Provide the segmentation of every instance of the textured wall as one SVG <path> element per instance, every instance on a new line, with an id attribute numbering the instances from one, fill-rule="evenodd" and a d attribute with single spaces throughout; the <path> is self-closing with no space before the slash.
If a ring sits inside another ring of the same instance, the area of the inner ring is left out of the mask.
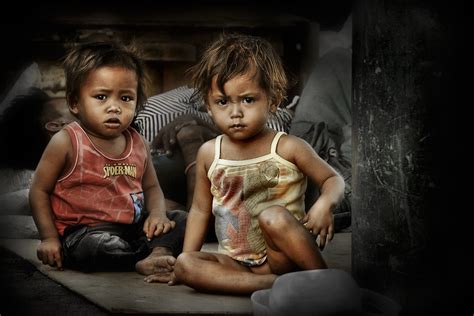
<path id="1" fill-rule="evenodd" d="M 463 296 L 454 289 L 443 288 L 446 284 L 455 285 L 457 281 L 448 281 L 448 274 L 459 275 L 445 270 L 448 260 L 446 249 L 456 242 L 450 240 L 458 231 L 458 226 L 451 227 L 453 217 L 462 218 L 456 209 L 444 208 L 443 200 L 447 192 L 441 189 L 441 169 L 449 166 L 440 162 L 443 155 L 450 155 L 449 145 L 441 141 L 440 133 L 446 133 L 440 129 L 442 120 L 440 108 L 449 113 L 452 105 L 444 101 L 455 101 L 455 95 L 450 95 L 453 89 L 446 63 L 452 48 L 451 33 L 442 11 L 428 3 L 419 2 L 360 1 L 355 9 L 353 53 L 353 225 L 352 271 L 361 286 L 373 289 L 393 298 L 409 311 L 426 310 L 436 310 L 439 306 L 448 307 L 450 298 L 456 295 Z"/>

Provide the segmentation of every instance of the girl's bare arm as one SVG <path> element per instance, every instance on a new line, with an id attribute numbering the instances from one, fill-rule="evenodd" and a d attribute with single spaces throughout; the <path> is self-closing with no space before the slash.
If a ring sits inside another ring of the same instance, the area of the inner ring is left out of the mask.
<path id="1" fill-rule="evenodd" d="M 202 145 L 198 152 L 196 162 L 196 182 L 194 191 L 193 202 L 187 219 L 186 230 L 183 248 L 183 252 L 188 251 L 199 251 L 201 248 L 204 241 L 212 209 L 212 195 L 210 191 L 210 182 L 207 176 L 207 172 L 213 159 L 214 153 L 214 140 L 211 140 Z"/>
<path id="2" fill-rule="evenodd" d="M 308 143 L 301 139 L 291 135 L 281 138 L 278 148 L 279 154 L 295 164 L 303 173 L 314 181 L 320 190 L 320 195 L 316 202 L 313 204 L 302 221 L 314 236 L 320 236 L 320 247 L 324 249 L 327 239 L 331 240 L 334 235 L 334 222 L 332 212 L 335 208 L 343 199 L 345 183 L 342 177 L 326 162 L 320 157 Z"/>

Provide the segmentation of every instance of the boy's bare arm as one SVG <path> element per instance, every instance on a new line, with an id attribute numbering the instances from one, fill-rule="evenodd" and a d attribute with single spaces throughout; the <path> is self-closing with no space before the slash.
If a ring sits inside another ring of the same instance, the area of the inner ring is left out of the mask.
<path id="1" fill-rule="evenodd" d="M 148 156 L 146 168 L 143 177 L 142 185 L 146 208 L 149 213 L 149 215 L 144 224 L 143 230 L 149 240 L 154 236 L 158 236 L 161 234 L 167 233 L 175 227 L 175 222 L 168 219 L 166 215 L 166 207 L 165 198 L 159 183 L 151 158 L 150 150 L 147 145 Z"/>
<path id="2" fill-rule="evenodd" d="M 202 145 L 198 152 L 196 162 L 196 181 L 193 198 L 193 202 L 187 220 L 185 236 L 183 248 L 183 252 L 188 251 L 199 251 L 204 243 L 205 236 L 207 231 L 212 209 L 212 195 L 210 189 L 210 182 L 207 176 L 207 172 L 214 156 L 214 141 L 212 140 Z"/>
<path id="3" fill-rule="evenodd" d="M 50 195 L 53 190 L 57 180 L 67 164 L 68 156 L 70 152 L 71 144 L 69 137 L 65 131 L 61 131 L 54 136 L 46 148 L 35 172 L 29 194 L 29 201 L 33 217 L 39 232 L 40 237 L 42 241 L 38 249 L 38 257 L 46 264 L 55 265 L 61 268 L 62 264 L 61 246 L 59 240 L 59 235 L 54 224 L 54 217 L 50 201 Z"/>

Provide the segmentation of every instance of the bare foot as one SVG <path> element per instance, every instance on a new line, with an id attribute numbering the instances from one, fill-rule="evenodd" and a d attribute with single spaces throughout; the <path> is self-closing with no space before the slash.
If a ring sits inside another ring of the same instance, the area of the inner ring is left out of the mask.
<path id="1" fill-rule="evenodd" d="M 142 260 L 137 262 L 135 266 L 136 271 L 139 273 L 147 276 L 156 274 L 161 275 L 168 275 L 174 270 L 174 266 L 176 259 L 172 256 L 170 251 L 166 249 L 162 248 L 154 248 L 151 254 L 147 257 Z"/>

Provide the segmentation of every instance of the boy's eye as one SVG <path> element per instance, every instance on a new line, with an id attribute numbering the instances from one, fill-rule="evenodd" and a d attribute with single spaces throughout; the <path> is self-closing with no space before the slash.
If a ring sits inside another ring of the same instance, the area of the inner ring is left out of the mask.
<path id="1" fill-rule="evenodd" d="M 129 101 L 133 100 L 132 97 L 128 96 L 123 96 L 122 95 L 121 100 L 125 102 L 129 102 Z"/>
<path id="2" fill-rule="evenodd" d="M 96 95 L 95 98 L 99 100 L 105 100 L 106 98 L 106 96 L 104 95 Z"/>

